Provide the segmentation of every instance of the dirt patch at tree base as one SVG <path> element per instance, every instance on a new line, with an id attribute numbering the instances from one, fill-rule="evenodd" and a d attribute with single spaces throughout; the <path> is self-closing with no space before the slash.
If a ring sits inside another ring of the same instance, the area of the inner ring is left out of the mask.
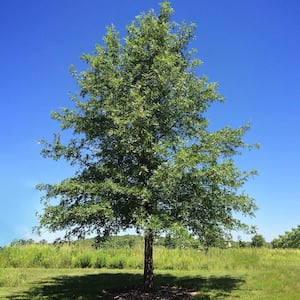
<path id="1" fill-rule="evenodd" d="M 135 289 L 123 291 L 104 291 L 103 294 L 102 299 L 109 300 L 169 300 L 173 299 L 176 300 L 180 300 L 191 299 L 199 293 L 191 290 L 181 288 L 165 286 L 160 287 L 156 288 L 152 291 L 146 292 L 141 289 Z"/>

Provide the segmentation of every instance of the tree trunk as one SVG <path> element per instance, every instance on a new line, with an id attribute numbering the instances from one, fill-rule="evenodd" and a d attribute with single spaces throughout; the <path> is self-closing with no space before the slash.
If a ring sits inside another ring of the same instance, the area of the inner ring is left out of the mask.
<path id="1" fill-rule="evenodd" d="M 153 289 L 153 277 L 154 279 L 153 270 L 153 234 L 151 229 L 150 229 L 145 232 L 144 243 L 145 241 L 144 248 L 144 289 L 147 291 Z"/>

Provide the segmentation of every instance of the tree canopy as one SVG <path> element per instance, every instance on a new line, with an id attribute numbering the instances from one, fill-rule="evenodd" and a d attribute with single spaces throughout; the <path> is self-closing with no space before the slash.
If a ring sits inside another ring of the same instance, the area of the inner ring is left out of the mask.
<path id="1" fill-rule="evenodd" d="M 300 226 L 299 224 L 296 228 L 292 228 L 290 231 L 286 231 L 285 234 L 281 235 L 279 235 L 279 237 L 274 239 L 271 243 L 274 249 L 275 248 L 291 248 L 300 249 Z"/>
<path id="2" fill-rule="evenodd" d="M 133 228 L 150 238 L 149 249 L 153 247 L 151 240 L 154 234 L 172 229 L 174 225 L 184 228 L 208 246 L 216 239 L 225 237 L 233 230 L 250 228 L 238 219 L 238 214 L 253 216 L 256 209 L 254 200 L 240 189 L 255 171 L 242 171 L 235 164 L 234 157 L 255 146 L 243 142 L 243 136 L 249 128 L 248 124 L 238 128 L 225 127 L 215 131 L 210 131 L 205 113 L 212 103 L 224 100 L 218 91 L 218 84 L 210 81 L 204 76 L 198 76 L 199 59 L 194 58 L 195 51 L 189 49 L 189 43 L 194 37 L 195 25 L 171 21 L 173 10 L 169 3 L 162 3 L 159 15 L 152 10 L 137 17 L 127 28 L 127 36 L 121 39 L 115 26 L 108 27 L 102 44 L 97 45 L 94 53 L 81 55 L 88 68 L 81 72 L 72 71 L 80 89 L 79 93 L 72 97 L 73 108 L 64 108 L 59 112 L 53 112 L 51 117 L 60 123 L 62 131 L 71 130 L 73 136 L 69 139 L 56 133 L 52 142 L 43 141 L 42 155 L 55 160 L 65 159 L 75 168 L 74 176 L 54 184 L 41 184 L 37 187 L 44 192 L 44 209 L 40 216 L 40 225 L 52 231 L 65 230 L 67 238 L 74 236 L 80 238 L 93 234 L 99 237 L 117 233 L 128 228 Z M 58 202 L 51 202 L 52 198 L 57 198 Z"/>
<path id="3" fill-rule="evenodd" d="M 262 237 L 264 236 L 260 234 L 256 234 L 252 237 L 251 242 L 251 246 L 254 247 L 258 248 L 262 247 L 266 245 L 266 241 L 264 237 Z"/>

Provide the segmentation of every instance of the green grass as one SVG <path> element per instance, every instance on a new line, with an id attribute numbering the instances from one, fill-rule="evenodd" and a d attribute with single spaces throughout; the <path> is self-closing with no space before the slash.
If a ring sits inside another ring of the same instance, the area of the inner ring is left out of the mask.
<path id="1" fill-rule="evenodd" d="M 65 246 L 52 253 L 54 246 L 44 246 L 38 251 L 34 246 L 25 248 L 0 250 L 0 299 L 102 299 L 103 291 L 112 289 L 141 286 L 142 280 L 142 249 L 138 248 L 130 249 L 103 249 L 99 251 L 88 248 L 84 250 Z M 250 249 L 210 249 L 207 254 L 194 250 L 187 250 L 155 248 L 155 285 L 167 285 L 191 288 L 199 292 L 195 299 L 246 299 L 253 300 L 276 299 L 298 300 L 300 293 L 300 250 Z M 58 265 L 65 263 L 68 267 L 58 267 L 43 263 L 51 259 L 45 254 L 50 252 L 53 260 L 60 259 Z M 40 267 L 31 267 L 29 261 L 42 263 Z M 21 267 L 17 265 L 22 261 L 20 257 L 29 259 L 22 263 L 28 267 Z M 9 253 L 13 267 L 3 257 L 7 258 Z"/>
<path id="2" fill-rule="evenodd" d="M 19 287 L 12 287 L 5 289 L 0 289 L 0 299 L 43 299 L 101 299 L 107 290 L 134 287 L 139 287 L 142 281 L 142 275 L 140 270 L 116 270 L 76 269 L 72 270 L 66 269 L 49 269 L 45 273 L 43 269 L 21 269 L 21 273 L 27 274 L 27 282 L 23 282 Z M 222 299 L 229 296 L 232 291 L 240 286 L 245 281 L 241 278 L 236 278 L 223 273 L 210 274 L 206 273 L 201 275 L 196 272 L 179 271 L 175 272 L 168 272 L 158 271 L 155 278 L 156 285 L 167 285 L 184 287 L 198 290 L 200 293 L 196 299 Z M 8 272 L 13 271 L 9 268 Z"/>

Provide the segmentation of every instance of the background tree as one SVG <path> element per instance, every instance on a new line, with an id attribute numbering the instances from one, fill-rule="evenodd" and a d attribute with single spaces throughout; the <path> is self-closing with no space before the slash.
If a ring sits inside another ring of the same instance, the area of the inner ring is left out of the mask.
<path id="1" fill-rule="evenodd" d="M 44 141 L 43 155 L 54 160 L 65 159 L 76 169 L 75 175 L 55 184 L 42 184 L 37 187 L 44 192 L 44 209 L 40 216 L 40 227 L 47 227 L 50 231 L 65 230 L 65 239 L 74 236 L 83 239 L 86 235 L 95 234 L 99 237 L 107 236 L 132 227 L 144 234 L 145 245 L 144 262 L 144 286 L 149 289 L 153 287 L 153 236 L 162 231 L 167 231 L 175 225 L 183 227 L 202 242 L 209 244 L 216 239 L 223 238 L 232 230 L 241 228 L 247 230 L 248 226 L 237 219 L 237 213 L 253 216 L 256 207 L 253 199 L 241 191 L 241 187 L 254 171 L 244 172 L 235 166 L 233 157 L 252 146 L 244 143 L 242 139 L 249 126 L 233 129 L 229 126 L 213 132 L 209 131 L 205 113 L 212 103 L 224 100 L 217 91 L 217 84 L 208 82 L 206 77 L 197 76 L 196 69 L 201 62 L 193 57 L 194 50 L 188 51 L 188 44 L 194 37 L 194 25 L 176 24 L 170 21 L 173 11 L 168 3 L 162 3 L 160 12 L 157 16 L 154 11 L 138 16 L 127 28 L 127 36 L 121 41 L 115 27 L 108 27 L 103 45 L 97 45 L 94 54 L 85 54 L 81 57 L 87 64 L 87 70 L 80 72 L 72 71 L 81 91 L 73 97 L 73 109 L 65 108 L 60 112 L 53 112 L 51 117 L 61 123 L 61 130 L 72 130 L 72 139 L 66 140 L 57 133 L 51 143 Z M 57 202 L 51 203 L 52 198 L 57 198 Z"/>
<path id="2" fill-rule="evenodd" d="M 163 245 L 168 248 L 178 248 L 182 249 L 187 248 L 197 248 L 200 246 L 198 242 L 194 239 L 193 235 L 189 232 L 183 227 L 182 226 L 178 227 L 175 223 L 175 226 L 169 230 L 164 239 Z"/>
<path id="3" fill-rule="evenodd" d="M 295 228 L 294 228 L 290 231 L 286 231 L 284 235 L 280 235 L 278 238 L 274 239 L 271 243 L 273 248 L 295 248 L 300 249 L 300 225 L 299 225 Z"/>
<path id="4" fill-rule="evenodd" d="M 27 239 L 29 240 L 23 239 L 16 239 L 11 242 L 11 246 L 21 246 L 34 244 L 34 240 L 32 239 Z"/>
<path id="5" fill-rule="evenodd" d="M 260 248 L 266 245 L 266 241 L 264 237 L 262 237 L 264 236 L 260 234 L 256 234 L 252 237 L 251 242 L 251 246 L 253 247 Z"/>
<path id="6" fill-rule="evenodd" d="M 243 241 L 241 236 L 238 236 L 238 239 L 237 243 L 239 248 L 244 248 L 248 247 L 247 242 Z"/>

